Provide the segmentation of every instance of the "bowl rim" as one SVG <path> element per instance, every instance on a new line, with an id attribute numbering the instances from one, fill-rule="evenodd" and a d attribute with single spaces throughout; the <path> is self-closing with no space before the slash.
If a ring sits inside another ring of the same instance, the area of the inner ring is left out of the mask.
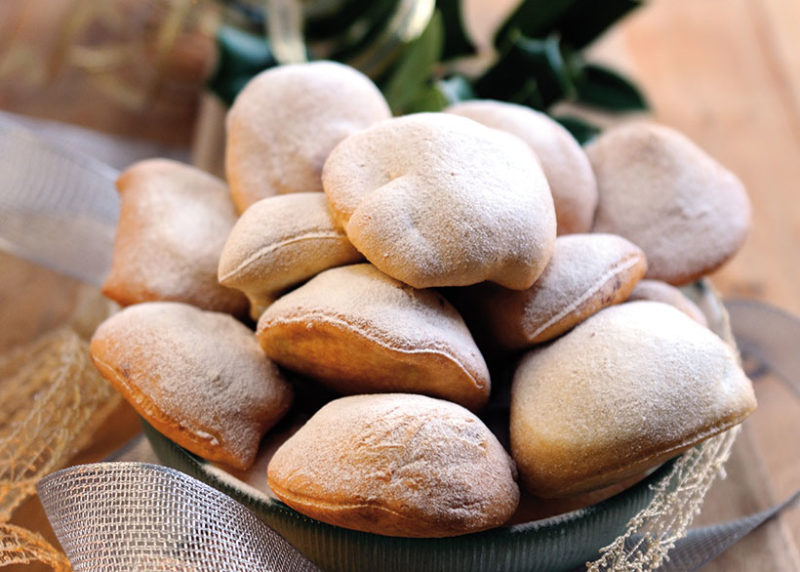
<path id="1" fill-rule="evenodd" d="M 386 536 L 333 526 L 299 513 L 279 500 L 269 496 L 213 464 L 184 449 L 156 430 L 142 418 L 144 433 L 162 463 L 193 476 L 242 503 L 308 557 L 329 570 L 329 557 L 315 552 L 323 549 L 309 546 L 307 535 L 333 536 L 334 552 L 361 550 L 365 544 L 375 543 L 390 553 L 408 557 L 408 553 L 432 544 L 436 552 L 446 552 L 474 545 L 476 550 L 500 552 L 512 544 L 521 542 L 531 548 L 537 560 L 541 557 L 542 563 L 564 549 L 556 547 L 572 537 L 580 540 L 573 556 L 555 566 L 536 567 L 527 552 L 521 556 L 521 565 L 502 569 L 525 570 L 555 570 L 565 563 L 568 569 L 597 557 L 601 549 L 623 533 L 631 518 L 647 507 L 658 492 L 659 484 L 670 481 L 669 476 L 679 455 L 665 462 L 635 484 L 597 503 L 541 519 L 501 526 L 483 531 L 443 538 L 411 538 Z"/>

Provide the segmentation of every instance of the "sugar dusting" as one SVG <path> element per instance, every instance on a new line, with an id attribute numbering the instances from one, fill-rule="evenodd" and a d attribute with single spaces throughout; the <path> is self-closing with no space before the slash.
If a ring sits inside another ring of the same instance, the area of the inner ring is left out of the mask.
<path id="1" fill-rule="evenodd" d="M 589 160 L 580 145 L 565 128 L 546 114 L 522 105 L 492 100 L 472 100 L 455 104 L 444 111 L 473 119 L 489 127 L 505 131 L 519 137 L 529 145 L 538 158 L 550 187 L 555 205 L 559 235 L 590 232 L 598 199 L 597 186 Z"/>
<path id="2" fill-rule="evenodd" d="M 239 211 L 243 212 L 255 201 L 275 194 L 323 190 L 320 175 L 324 161 L 335 145 L 348 136 L 391 116 L 391 112 L 381 92 L 366 76 L 354 69 L 338 63 L 318 61 L 304 64 L 284 65 L 269 69 L 254 77 L 238 96 L 227 116 L 226 168 L 233 197 Z"/>
<path id="3" fill-rule="evenodd" d="M 472 404 L 486 399 L 490 384 L 487 366 L 460 315 L 442 296 L 432 290 L 417 290 L 385 275 L 368 263 L 330 269 L 320 274 L 304 285 L 280 298 L 263 313 L 258 325 L 258 335 L 267 346 L 277 343 L 282 352 L 295 352 L 295 344 L 282 344 L 272 336 L 281 336 L 285 326 L 306 329 L 304 336 L 314 338 L 313 325 L 335 323 L 358 337 L 358 341 L 388 348 L 390 352 L 377 354 L 389 373 L 396 364 L 391 352 L 421 355 L 419 368 L 426 371 L 431 391 L 447 391 L 452 399 Z M 324 335 L 318 338 L 319 351 L 295 357 L 307 363 L 332 360 Z M 445 378 L 438 355 L 456 365 L 461 372 L 456 379 Z M 343 366 L 355 377 L 365 366 L 357 352 Z M 381 391 L 377 378 L 372 391 Z M 343 333 L 338 341 L 345 344 L 348 338 Z M 397 384 L 402 385 L 403 378 L 398 374 Z M 271 354 L 275 360 L 281 361 L 281 356 Z M 348 374 L 341 381 L 347 386 Z"/>
<path id="4" fill-rule="evenodd" d="M 154 407 L 151 413 L 164 419 L 177 432 L 168 436 L 186 448 L 203 456 L 208 454 L 204 448 L 197 450 L 197 444 L 219 451 L 223 458 L 237 465 L 245 465 L 252 462 L 261 437 L 287 410 L 291 400 L 291 389 L 274 364 L 265 357 L 251 331 L 228 315 L 203 311 L 184 304 L 165 302 L 153 302 L 132 306 L 111 317 L 98 328 L 92 340 L 92 357 L 115 374 L 111 383 L 126 385 L 133 405 L 147 417 L 146 406 Z"/>
<path id="5" fill-rule="evenodd" d="M 417 288 L 468 285 L 488 279 L 518 290 L 529 287 L 541 273 L 552 252 L 556 234 L 555 212 L 549 186 L 532 151 L 520 139 L 456 115 L 427 113 L 386 120 L 341 142 L 332 152 L 323 169 L 323 185 L 332 208 L 354 246 L 383 272 Z"/>
<path id="6" fill-rule="evenodd" d="M 326 197 L 322 192 L 310 193 L 296 193 L 266 198 L 252 205 L 238 220 L 228 237 L 220 258 L 218 272 L 220 283 L 243 291 L 251 301 L 252 306 L 263 310 L 284 290 L 303 281 L 328 268 L 361 261 L 363 257 L 350 243 L 343 230 L 335 224 Z"/>
<path id="7" fill-rule="evenodd" d="M 473 327 L 482 329 L 506 350 L 521 349 L 556 337 L 604 307 L 623 301 L 647 269 L 644 254 L 638 247 L 622 237 L 606 234 L 595 233 L 558 236 L 552 258 L 542 275 L 531 288 L 519 292 L 488 284 L 479 285 L 464 292 L 454 293 L 458 306 Z"/>
<path id="8" fill-rule="evenodd" d="M 714 270 L 730 258 L 743 243 L 750 226 L 750 203 L 743 185 L 734 174 L 723 167 L 683 135 L 666 127 L 643 123 L 634 123 L 609 130 L 586 148 L 597 179 L 600 199 L 594 226 L 595 231 L 618 234 L 632 241 L 645 251 L 649 265 L 647 277 L 678 285 L 686 284 Z"/>
<path id="9" fill-rule="evenodd" d="M 172 161 L 159 159 L 139 162 L 127 170 L 118 179 L 121 198 L 121 213 L 114 246 L 113 266 L 104 286 L 104 293 L 122 305 L 158 300 L 167 300 L 185 302 L 205 309 L 239 314 L 243 313 L 247 303 L 242 294 L 219 284 L 217 280 L 217 267 L 221 251 L 236 218 L 226 185 L 221 181 L 195 168 Z"/>
<path id="10" fill-rule="evenodd" d="M 339 399 L 325 406 L 275 453 L 268 470 L 270 486 L 280 498 L 301 512 L 311 512 L 316 518 L 342 526 L 383 534 L 425 537 L 438 537 L 477 531 L 500 525 L 508 519 L 516 508 L 519 496 L 513 462 L 494 436 L 479 419 L 464 408 L 446 401 L 408 394 L 356 395 Z"/>
<path id="11" fill-rule="evenodd" d="M 524 479 L 536 487 L 557 491 L 632 466 L 661 452 L 691 444 L 742 421 L 755 407 L 753 390 L 730 347 L 714 334 L 674 308 L 662 303 L 639 301 L 606 308 L 552 344 L 526 354 L 514 376 L 511 407 L 511 428 L 512 450 Z"/>

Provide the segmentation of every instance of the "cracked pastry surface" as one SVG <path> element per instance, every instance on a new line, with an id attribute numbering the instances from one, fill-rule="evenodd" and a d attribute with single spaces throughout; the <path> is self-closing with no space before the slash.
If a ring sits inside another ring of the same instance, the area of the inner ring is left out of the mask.
<path id="1" fill-rule="evenodd" d="M 300 512 L 329 524 L 382 535 L 437 538 L 475 532 L 501 525 L 514 513 L 519 499 L 514 463 L 495 437 L 475 415 L 453 403 L 420 395 L 398 394 L 349 396 L 332 401 L 321 409 L 275 453 L 268 467 L 268 484 L 279 498 Z"/>

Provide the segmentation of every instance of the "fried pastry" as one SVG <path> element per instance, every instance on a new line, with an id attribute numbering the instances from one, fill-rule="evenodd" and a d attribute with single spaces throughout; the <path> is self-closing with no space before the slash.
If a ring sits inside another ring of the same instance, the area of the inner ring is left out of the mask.
<path id="1" fill-rule="evenodd" d="M 517 507 L 519 496 L 514 463 L 495 437 L 476 415 L 453 403 L 420 395 L 398 394 L 346 396 L 330 402 L 316 413 L 302 428 L 278 449 L 268 466 L 268 485 L 278 498 L 301 513 L 336 526 L 389 536 L 433 538 L 461 535 L 499 526 L 508 520 Z"/>
<path id="2" fill-rule="evenodd" d="M 275 300 L 283 291 L 312 277 L 325 269 L 361 261 L 363 257 L 350 243 L 342 229 L 336 226 L 331 215 L 326 196 L 322 193 L 310 192 L 270 197 L 257 202 L 244 212 L 229 235 L 219 261 L 218 276 L 220 284 L 243 291 L 250 301 L 251 317 L 256 321 L 265 308 Z"/>
<path id="3" fill-rule="evenodd" d="M 471 285 L 488 279 L 514 289 L 528 289 L 542 272 L 552 252 L 556 234 L 555 210 L 547 182 L 530 148 L 518 138 L 453 114 L 422 113 L 388 120 L 347 138 L 334 149 L 323 167 L 323 185 L 335 215 L 355 247 L 381 271 L 416 288 Z"/>
<path id="4" fill-rule="evenodd" d="M 258 322 L 257 335 L 267 355 L 280 365 L 312 377 L 341 394 L 392 392 L 422 393 L 450 400 L 476 411 L 488 401 L 490 382 L 487 366 L 460 315 L 440 294 L 432 290 L 417 290 L 383 274 L 370 264 L 359 264 L 327 270 L 281 298 L 267 308 Z"/>
<path id="5" fill-rule="evenodd" d="M 122 202 L 114 247 L 111 270 L 102 288 L 105 295 L 123 306 L 149 301 L 176 301 L 191 304 L 203 309 L 241 315 L 246 313 L 247 301 L 242 293 L 218 284 L 217 268 L 223 245 L 236 220 L 236 214 L 224 182 L 193 167 L 169 160 L 153 159 L 137 163 L 123 172 L 116 182 Z"/>
<path id="6" fill-rule="evenodd" d="M 485 283 L 452 293 L 455 303 L 473 331 L 481 331 L 488 344 L 504 350 L 517 350 L 550 340 L 567 331 L 602 308 L 624 301 L 646 271 L 647 264 L 642 250 L 622 237 L 606 234 L 573 234 L 558 237 L 553 255 L 544 272 L 531 288 L 521 291 L 510 290 L 491 283 Z"/>
<path id="7" fill-rule="evenodd" d="M 100 372 L 153 427 L 179 445 L 204 458 L 226 464 L 244 470 L 252 464 L 261 438 L 288 411 L 292 398 L 291 388 L 275 365 L 265 357 L 251 331 L 229 315 L 201 310 L 185 304 L 169 302 L 153 302 L 134 305 L 110 317 L 95 332 L 90 345 L 91 358 Z"/>
<path id="8" fill-rule="evenodd" d="M 732 349 L 722 339 L 678 310 L 664 303 L 640 301 L 605 308 L 553 343 L 530 351 L 522 360 L 513 377 L 510 416 L 511 451 L 520 471 L 520 480 L 528 490 L 541 497 L 563 497 L 607 486 L 654 466 L 743 421 L 756 407 L 753 390 Z"/>
<path id="9" fill-rule="evenodd" d="M 634 301 L 647 300 L 666 303 L 671 305 L 682 311 L 697 322 L 705 326 L 708 326 L 708 321 L 699 307 L 686 296 L 677 288 L 661 281 L 647 279 L 638 282 L 628 297 L 628 301 Z"/>
<path id="10" fill-rule="evenodd" d="M 253 78 L 237 97 L 227 116 L 226 171 L 233 199 L 240 214 L 255 201 L 276 194 L 322 190 L 320 175 L 323 164 L 331 150 L 343 139 L 377 122 L 391 117 L 391 112 L 382 94 L 369 78 L 353 68 L 329 60 L 307 63 L 283 65 L 266 70 Z"/>
<path id="11" fill-rule="evenodd" d="M 557 231 L 559 235 L 574 233 L 585 233 L 591 230 L 597 202 L 597 186 L 589 160 L 580 145 L 564 127 L 546 114 L 521 105 L 493 100 L 471 100 L 448 107 L 445 111 L 475 120 L 484 125 L 516 135 L 528 144 L 537 156 L 549 184 L 553 196 L 557 220 Z"/>
<path id="12" fill-rule="evenodd" d="M 599 202 L 593 231 L 620 234 L 644 249 L 648 262 L 647 278 L 661 280 L 677 286 L 687 284 L 715 270 L 736 253 L 745 240 L 750 224 L 751 208 L 745 189 L 737 177 L 718 163 L 683 135 L 667 127 L 646 123 L 633 123 L 608 130 L 586 148 L 598 182 Z"/>

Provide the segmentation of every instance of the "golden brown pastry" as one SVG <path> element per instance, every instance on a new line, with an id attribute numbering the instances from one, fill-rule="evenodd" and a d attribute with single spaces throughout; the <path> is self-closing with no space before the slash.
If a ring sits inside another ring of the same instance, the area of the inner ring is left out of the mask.
<path id="1" fill-rule="evenodd" d="M 328 268 L 362 261 L 363 257 L 350 243 L 343 231 L 335 225 L 324 193 L 310 192 L 270 197 L 253 204 L 239 219 L 228 237 L 219 262 L 218 275 L 221 284 L 241 291 L 247 295 L 251 305 L 251 317 L 257 320 L 265 308 L 285 290 Z"/>
<path id="2" fill-rule="evenodd" d="M 506 350 L 522 349 L 557 337 L 604 307 L 624 301 L 646 271 L 647 265 L 643 251 L 629 241 L 618 236 L 606 234 L 573 234 L 558 237 L 553 255 L 543 273 L 531 288 L 522 291 L 510 290 L 487 282 L 452 294 L 457 305 L 473 331 L 479 330 L 490 345 Z"/>
<path id="3" fill-rule="evenodd" d="M 248 83 L 236 99 L 227 116 L 226 172 L 234 202 L 240 213 L 256 201 L 276 194 L 322 190 L 320 175 L 324 161 L 337 143 L 350 135 L 391 116 L 389 108 L 380 91 L 365 75 L 351 67 L 328 61 L 277 66 L 257 75 Z"/>
<path id="4" fill-rule="evenodd" d="M 454 401 L 474 410 L 481 407 L 488 401 L 490 382 L 487 366 L 460 315 L 441 295 L 432 290 L 417 290 L 385 275 L 368 263 L 329 269 L 279 299 L 265 310 L 258 323 L 257 336 L 267 355 L 282 366 L 315 378 L 337 392 L 346 394 L 359 393 L 398 392 L 422 393 Z"/>
<path id="5" fill-rule="evenodd" d="M 553 343 L 525 355 L 513 378 L 510 417 L 511 450 L 520 472 L 520 479 L 527 489 L 543 498 L 567 496 L 606 486 L 661 463 L 700 442 L 741 422 L 756 406 L 752 387 L 731 349 L 719 337 L 678 310 L 663 303 L 642 301 L 622 304 L 602 310 Z"/>
<path id="6" fill-rule="evenodd" d="M 516 137 L 451 114 L 422 113 L 388 120 L 350 137 L 337 146 L 324 165 L 323 184 L 336 217 L 354 246 L 381 271 L 414 287 L 462 286 L 490 280 L 515 289 L 529 288 L 543 270 L 551 254 L 556 234 L 555 212 L 548 184 L 530 148 Z"/>
<path id="7" fill-rule="evenodd" d="M 589 160 L 580 145 L 564 127 L 546 114 L 521 105 L 491 100 L 471 100 L 448 107 L 445 111 L 475 120 L 484 125 L 516 135 L 528 144 L 537 156 L 549 184 L 553 196 L 557 219 L 557 231 L 559 235 L 574 233 L 585 233 L 591 230 L 598 199 L 597 186 Z"/>
<path id="8" fill-rule="evenodd" d="M 91 342 L 91 357 L 99 371 L 152 426 L 177 444 L 202 457 L 244 470 L 253 462 L 261 437 L 284 415 L 291 403 L 293 393 L 276 366 L 265 357 L 251 331 L 227 314 L 203 311 L 185 304 L 168 302 L 154 302 L 134 305 L 110 317 L 96 331 Z"/>
<path id="9" fill-rule="evenodd" d="M 318 411 L 301 429 L 278 449 L 268 466 L 268 484 L 278 498 L 303 514 L 336 526 L 389 536 L 438 538 L 476 532 L 501 525 L 513 514 L 519 499 L 514 464 L 496 438 L 474 414 L 453 403 L 418 395 L 400 394 L 346 396 L 331 402 Z"/>
<path id="10" fill-rule="evenodd" d="M 193 167 L 169 160 L 155 159 L 139 162 L 123 172 L 117 182 L 121 200 L 121 208 L 115 241 L 111 271 L 103 286 L 103 294 L 124 306 L 149 301 L 163 300 L 184 302 L 204 309 L 242 315 L 246 312 L 247 301 L 242 293 L 219 284 L 217 280 L 217 266 L 224 243 L 236 220 L 236 215 L 226 186 L 222 181 Z"/>
<path id="11" fill-rule="evenodd" d="M 726 262 L 744 243 L 750 224 L 750 203 L 743 185 L 735 175 L 723 167 L 683 135 L 667 127 L 645 123 L 635 123 L 608 130 L 585 149 L 598 179 L 599 202 L 593 231 L 620 234 L 644 249 L 648 262 L 647 278 L 665 281 L 674 285 L 684 285 L 706 275 Z"/>
<path id="12" fill-rule="evenodd" d="M 698 306 L 683 294 L 681 290 L 664 282 L 648 279 L 639 281 L 630 294 L 627 301 L 634 301 L 647 300 L 666 303 L 671 305 L 677 308 L 702 325 L 708 326 L 708 320 Z"/>

